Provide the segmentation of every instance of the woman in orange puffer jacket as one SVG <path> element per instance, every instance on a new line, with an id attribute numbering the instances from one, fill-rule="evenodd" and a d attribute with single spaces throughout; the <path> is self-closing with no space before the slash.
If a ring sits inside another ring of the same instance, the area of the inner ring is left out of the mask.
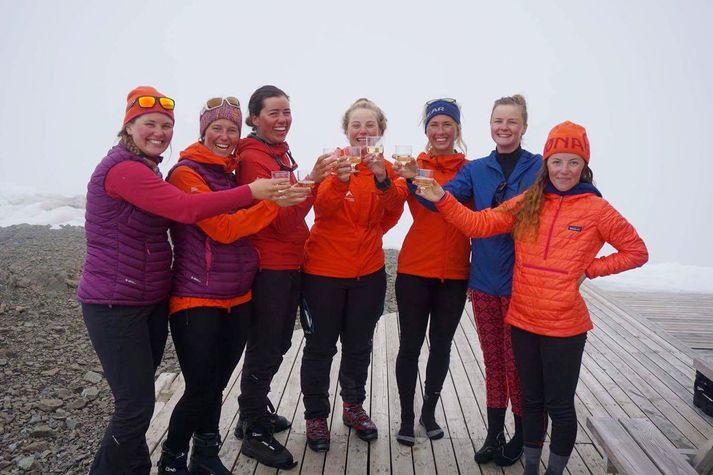
<path id="1" fill-rule="evenodd" d="M 473 238 L 512 232 L 515 242 L 515 260 L 512 297 L 506 320 L 512 327 L 512 344 L 522 388 L 523 428 L 525 443 L 526 474 L 537 474 L 548 416 L 553 420 L 547 474 L 562 474 L 574 446 L 577 428 L 574 399 L 587 331 L 593 328 L 586 305 L 579 292 L 579 286 L 584 279 L 609 275 L 641 266 L 648 261 L 648 251 L 633 226 L 606 201 L 592 184 L 593 173 L 589 167 L 589 142 L 584 128 L 571 122 L 565 122 L 552 128 L 543 153 L 545 163 L 534 185 L 524 194 L 512 199 L 495 209 L 474 212 L 462 206 L 436 183 L 418 193 L 435 203 L 445 219 Z M 606 242 L 618 251 L 604 257 L 595 257 Z"/>

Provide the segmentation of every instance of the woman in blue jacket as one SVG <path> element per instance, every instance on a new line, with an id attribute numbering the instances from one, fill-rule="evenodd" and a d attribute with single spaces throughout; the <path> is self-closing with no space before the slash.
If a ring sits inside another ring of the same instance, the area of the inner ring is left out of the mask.
<path id="1" fill-rule="evenodd" d="M 492 461 L 501 466 L 513 465 L 520 458 L 523 448 L 520 395 L 520 388 L 510 341 L 510 329 L 504 321 L 510 299 L 514 258 L 514 244 L 510 233 L 491 237 L 471 240 L 471 259 L 468 292 L 472 305 L 485 364 L 485 372 L 488 431 L 484 444 L 475 454 L 475 461 L 480 464 Z M 497 147 L 489 155 L 466 164 L 452 180 L 442 187 L 462 202 L 472 202 L 475 211 L 493 207 L 523 192 L 532 185 L 542 163 L 542 156 L 531 153 L 521 148 L 521 140 L 527 128 L 527 109 L 525 99 L 520 94 L 495 100 L 490 119 L 491 136 Z M 509 399 L 515 420 L 515 432 L 511 440 L 505 443 L 504 422 Z M 401 174 L 407 178 L 413 171 L 402 170 Z M 422 203 L 431 209 L 436 208 L 421 199 Z"/>

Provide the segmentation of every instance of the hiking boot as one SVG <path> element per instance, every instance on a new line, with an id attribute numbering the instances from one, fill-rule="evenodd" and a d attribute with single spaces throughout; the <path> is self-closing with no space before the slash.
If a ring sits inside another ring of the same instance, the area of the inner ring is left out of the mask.
<path id="1" fill-rule="evenodd" d="M 344 402 L 343 405 L 343 421 L 346 426 L 353 428 L 356 432 L 358 437 L 363 440 L 368 442 L 378 438 L 378 431 L 375 425 L 363 408 L 361 404 L 352 404 Z"/>
<path id="2" fill-rule="evenodd" d="M 276 413 L 272 413 L 268 415 L 273 428 L 273 433 L 277 433 L 281 432 L 290 428 L 292 423 L 285 417 L 280 415 Z M 244 428 L 245 422 L 240 415 L 237 424 L 234 430 L 234 435 L 239 439 L 243 439 L 244 435 Z"/>
<path id="3" fill-rule="evenodd" d="M 203 433 L 193 435 L 193 449 L 190 460 L 189 469 L 191 474 L 206 475 L 232 475 L 232 473 L 228 468 L 224 466 L 218 455 L 221 445 L 222 445 L 219 433 Z"/>
<path id="4" fill-rule="evenodd" d="M 493 408 L 487 407 L 488 431 L 483 446 L 475 452 L 474 459 L 477 464 L 484 464 L 493 461 L 496 451 L 505 444 L 505 439 L 503 431 L 504 427 L 505 414 L 506 410 L 502 408 Z"/>
<path id="5" fill-rule="evenodd" d="M 306 436 L 308 445 L 313 451 L 320 452 L 325 452 L 329 450 L 330 446 L 330 432 L 325 418 L 317 417 L 317 418 L 306 419 Z"/>
<path id="6" fill-rule="evenodd" d="M 495 438 L 491 439 L 487 438 L 483 445 L 479 450 L 475 452 L 474 457 L 475 462 L 479 464 L 484 464 L 493 461 L 497 451 L 503 447 L 505 443 L 504 433 L 500 432 Z"/>
<path id="7" fill-rule="evenodd" d="M 520 416 L 514 416 L 515 422 L 515 432 L 512 438 L 506 443 L 497 448 L 493 458 L 494 463 L 499 466 L 509 466 L 514 464 L 519 461 L 523 453 L 523 444 L 522 421 Z"/>
<path id="8" fill-rule="evenodd" d="M 159 475 L 191 475 L 187 468 L 187 454 L 184 452 L 176 452 L 167 447 L 166 442 L 163 442 L 161 456 L 157 465 Z"/>
<path id="9" fill-rule="evenodd" d="M 298 464 L 293 458 L 292 454 L 278 441 L 273 436 L 272 429 L 270 420 L 263 424 L 256 424 L 251 427 L 246 427 L 245 434 L 246 436 L 242 444 L 242 453 L 264 465 L 279 469 L 291 469 Z"/>

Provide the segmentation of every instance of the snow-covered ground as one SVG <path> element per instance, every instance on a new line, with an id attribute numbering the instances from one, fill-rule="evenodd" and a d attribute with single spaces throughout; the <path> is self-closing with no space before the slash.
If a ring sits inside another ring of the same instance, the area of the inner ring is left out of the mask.
<path id="1" fill-rule="evenodd" d="M 61 225 L 71 225 L 84 226 L 84 217 L 85 199 L 83 195 L 68 196 L 56 194 L 42 193 L 29 188 L 0 182 L 0 227 L 23 223 L 45 225 L 50 225 L 55 228 Z M 713 268 L 673 263 L 658 263 L 654 261 L 639 269 L 608 277 L 595 279 L 593 284 L 609 290 L 652 291 L 713 293 Z M 410 217 L 405 213 L 403 226 L 398 226 L 389 233 L 386 245 L 390 248 L 397 248 L 408 228 Z"/>

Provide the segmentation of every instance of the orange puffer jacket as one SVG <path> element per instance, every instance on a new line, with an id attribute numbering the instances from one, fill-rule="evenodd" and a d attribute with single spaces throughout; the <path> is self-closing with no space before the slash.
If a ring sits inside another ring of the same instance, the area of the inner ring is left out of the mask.
<path id="1" fill-rule="evenodd" d="M 403 201 L 407 201 L 413 219 L 413 223 L 404 240 L 398 259 L 398 273 L 408 274 L 422 277 L 443 279 L 467 279 L 469 274 L 470 239 L 454 226 L 446 222 L 441 215 L 426 208 L 408 190 L 405 180 L 399 178 L 383 195 L 390 203 L 393 199 L 398 206 L 403 206 Z M 434 156 L 422 152 L 417 159 L 418 167 L 435 171 L 433 177 L 440 185 L 449 182 L 467 162 L 462 153 Z"/>
<path id="2" fill-rule="evenodd" d="M 579 291 L 578 281 L 585 273 L 588 278 L 610 275 L 641 266 L 649 260 L 647 248 L 632 225 L 605 200 L 591 193 L 562 196 L 546 192 L 537 239 L 519 238 L 515 240 L 515 259 L 512 297 L 506 319 L 509 324 L 535 334 L 559 337 L 565 337 L 580 334 L 593 328 L 586 305 Z M 514 198 L 495 209 L 474 212 L 461 205 L 449 194 L 436 205 L 446 219 L 471 237 L 485 237 L 512 231 L 514 215 L 506 211 L 522 199 L 523 194 Z M 602 257 L 595 257 L 605 243 L 611 244 L 618 252 Z"/>
<path id="3" fill-rule="evenodd" d="M 329 277 L 346 278 L 354 278 L 370 274 L 384 266 L 384 255 L 382 247 L 382 235 L 396 224 L 403 210 L 402 206 L 387 206 L 376 187 L 373 175 L 362 162 L 357 167 L 358 173 L 351 176 L 349 183 L 343 183 L 334 176 L 328 177 L 320 184 L 314 204 L 315 220 L 305 247 L 305 260 L 303 268 L 305 273 Z M 392 181 L 396 178 L 390 163 L 386 162 L 387 172 Z"/>

